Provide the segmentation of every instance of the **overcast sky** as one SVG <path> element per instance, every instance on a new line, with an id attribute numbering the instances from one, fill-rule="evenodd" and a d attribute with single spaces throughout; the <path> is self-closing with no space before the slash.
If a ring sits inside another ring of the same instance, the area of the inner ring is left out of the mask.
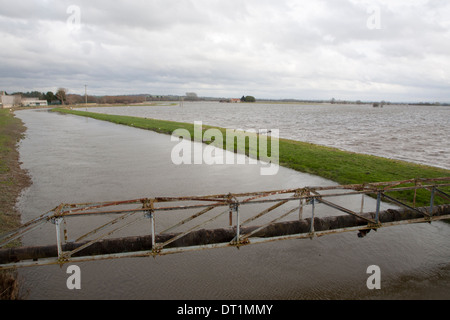
<path id="1" fill-rule="evenodd" d="M 0 90 L 13 91 L 55 91 L 59 87 L 67 87 L 70 93 L 84 94 L 85 84 L 92 95 L 134 94 L 142 93 L 183 95 L 187 92 L 196 92 L 199 96 L 230 97 L 253 95 L 258 98 L 334 99 L 405 101 L 450 101 L 450 0 L 291 0 L 118 0 L 114 1 L 60 0 L 0 0 Z"/>

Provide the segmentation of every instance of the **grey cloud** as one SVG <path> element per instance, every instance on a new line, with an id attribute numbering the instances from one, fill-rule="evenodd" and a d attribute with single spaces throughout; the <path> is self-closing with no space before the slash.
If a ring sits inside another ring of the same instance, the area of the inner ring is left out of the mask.
<path id="1" fill-rule="evenodd" d="M 272 97 L 291 98 L 308 98 L 308 94 L 328 98 L 332 95 L 372 97 L 371 88 L 387 87 L 397 99 L 409 88 L 422 86 L 438 99 L 450 99 L 442 88 L 450 84 L 450 70 L 435 70 L 440 66 L 448 66 L 450 26 L 446 13 L 450 11 L 447 1 L 418 2 L 362 1 L 325 1 L 217 0 L 89 1 L 85 0 L 57 1 L 0 1 L 0 42 L 11 50 L 1 51 L 0 89 L 30 85 L 30 90 L 58 86 L 72 86 L 82 91 L 85 82 L 90 82 L 90 87 L 100 93 L 110 88 L 124 92 L 153 92 L 157 90 L 183 94 L 186 87 L 204 91 L 211 95 L 247 89 Z M 368 16 L 367 7 L 372 3 L 378 3 L 381 10 L 382 29 L 369 31 L 366 24 Z M 79 6 L 81 14 L 80 30 L 69 30 L 67 8 L 71 5 Z M 359 83 L 368 88 L 366 92 L 355 91 Z"/>

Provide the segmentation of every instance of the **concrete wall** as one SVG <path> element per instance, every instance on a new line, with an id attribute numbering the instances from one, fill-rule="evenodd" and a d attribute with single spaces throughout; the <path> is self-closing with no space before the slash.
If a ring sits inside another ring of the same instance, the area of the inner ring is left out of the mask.
<path id="1" fill-rule="evenodd" d="M 2 108 L 12 108 L 14 104 L 15 100 L 15 96 L 2 95 L 1 98 Z"/>

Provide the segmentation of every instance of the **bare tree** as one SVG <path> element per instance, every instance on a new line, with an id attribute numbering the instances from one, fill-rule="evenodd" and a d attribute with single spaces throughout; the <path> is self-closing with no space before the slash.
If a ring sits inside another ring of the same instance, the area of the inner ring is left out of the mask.
<path id="1" fill-rule="evenodd" d="M 66 97 L 68 90 L 69 89 L 63 88 L 58 88 L 58 89 L 55 95 L 57 99 L 61 101 L 61 105 L 62 104 L 64 105 L 66 101 Z"/>

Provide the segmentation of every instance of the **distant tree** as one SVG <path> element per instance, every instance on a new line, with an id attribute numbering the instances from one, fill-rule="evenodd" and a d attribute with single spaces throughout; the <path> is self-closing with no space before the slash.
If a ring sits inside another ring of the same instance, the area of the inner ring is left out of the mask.
<path id="1" fill-rule="evenodd" d="M 49 105 L 52 101 L 57 100 L 56 96 L 53 93 L 53 92 L 50 91 L 48 92 L 44 95 L 44 99 L 47 100 L 47 101 Z"/>
<path id="2" fill-rule="evenodd" d="M 32 91 L 30 92 L 16 92 L 12 94 L 15 95 L 19 95 L 25 98 L 39 98 L 39 99 L 43 97 L 43 93 L 36 91 Z"/>
<path id="3" fill-rule="evenodd" d="M 68 90 L 65 88 L 58 88 L 58 89 L 55 95 L 58 100 L 61 101 L 61 104 L 65 104 L 66 102 L 66 97 Z"/>
<path id="4" fill-rule="evenodd" d="M 255 97 L 251 96 L 242 96 L 241 98 L 241 102 L 254 102 L 256 101 Z"/>
<path id="5" fill-rule="evenodd" d="M 79 104 L 84 103 L 85 101 L 85 97 L 80 95 L 74 94 L 67 94 L 66 97 L 66 103 L 70 105 Z"/>
<path id="6" fill-rule="evenodd" d="M 194 92 L 187 92 L 186 95 L 186 100 L 190 100 L 193 101 L 198 100 L 198 95 Z"/>

